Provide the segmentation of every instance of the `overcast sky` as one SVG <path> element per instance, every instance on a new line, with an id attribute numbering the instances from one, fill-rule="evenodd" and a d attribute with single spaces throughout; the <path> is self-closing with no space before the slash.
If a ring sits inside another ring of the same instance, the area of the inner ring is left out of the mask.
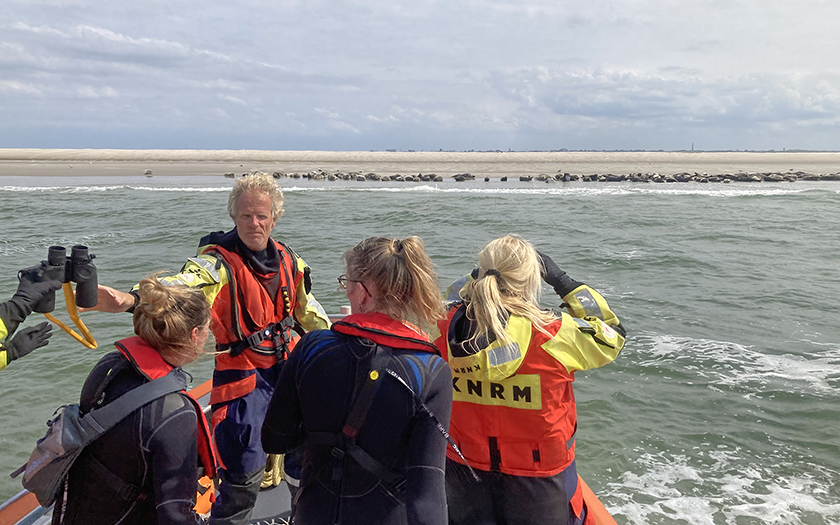
<path id="1" fill-rule="evenodd" d="M 840 149 L 840 3 L 836 0 L 409 0 L 245 0 L 218 2 L 205 0 L 125 1 L 77 0 L 2 0 L 0 7 L 0 147 L 326 150 L 607 149 L 715 149 Z"/>

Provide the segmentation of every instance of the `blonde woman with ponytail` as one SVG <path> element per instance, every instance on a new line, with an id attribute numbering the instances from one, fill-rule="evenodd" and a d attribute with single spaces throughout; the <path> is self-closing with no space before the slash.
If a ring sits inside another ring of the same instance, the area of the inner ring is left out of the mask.
<path id="1" fill-rule="evenodd" d="M 86 448 L 70 470 L 66 492 L 56 505 L 53 514 L 53 525 L 163 524 L 199 524 L 204 522 L 193 510 L 200 465 L 211 478 L 215 473 L 209 430 L 199 405 L 184 391 L 165 395 L 136 410 Z M 139 299 L 133 314 L 135 336 L 116 342 L 117 351 L 106 354 L 88 376 L 81 393 L 80 409 L 84 413 L 104 406 L 140 385 L 166 375 L 174 369 L 190 363 L 202 354 L 210 332 L 210 307 L 201 290 L 180 285 L 164 286 L 153 276 L 141 280 L 137 294 Z"/>
<path id="2" fill-rule="evenodd" d="M 450 288 L 451 305 L 446 318 L 440 322 L 436 344 L 453 371 L 453 403 L 450 432 L 464 458 L 449 450 L 446 467 L 446 485 L 450 525 L 532 524 L 581 525 L 586 514 L 575 466 L 574 442 L 577 420 L 572 382 L 576 371 L 598 368 L 614 360 L 624 345 L 625 332 L 602 296 L 592 288 L 569 277 L 552 260 L 519 236 L 509 235 L 490 242 L 479 254 L 478 268 Z M 543 279 L 561 296 L 568 312 L 558 313 L 539 307 Z M 465 461 L 477 472 L 481 482 L 471 481 Z"/>
<path id="3" fill-rule="evenodd" d="M 269 453 L 286 453 L 300 446 L 304 467 L 293 513 L 295 523 L 368 524 L 388 525 L 415 524 L 445 525 L 447 521 L 444 481 L 446 438 L 452 399 L 451 373 L 426 334 L 443 314 L 437 279 L 421 238 L 414 236 L 404 239 L 368 237 L 343 255 L 347 271 L 337 279 L 340 287 L 345 289 L 353 313 L 332 325 L 331 329 L 309 332 L 302 337 L 280 375 L 262 430 L 262 444 Z"/>

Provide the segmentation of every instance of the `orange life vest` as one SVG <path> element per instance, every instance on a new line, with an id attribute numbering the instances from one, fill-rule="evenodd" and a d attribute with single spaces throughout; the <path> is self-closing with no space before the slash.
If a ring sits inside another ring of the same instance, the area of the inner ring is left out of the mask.
<path id="1" fill-rule="evenodd" d="M 115 342 L 116 348 L 145 376 L 151 381 L 164 376 L 174 368 L 164 361 L 160 354 L 139 337 L 135 336 Z M 206 475 L 212 479 L 216 474 L 215 452 L 208 423 L 199 404 L 188 392 L 184 391 L 196 410 L 198 418 L 198 453 Z"/>
<path id="2" fill-rule="evenodd" d="M 574 378 L 559 361 L 541 347 L 553 338 L 535 329 L 527 319 L 511 315 L 505 330 L 514 342 L 506 345 L 497 342 L 489 345 L 476 354 L 464 357 L 453 357 L 449 344 L 449 329 L 459 308 L 453 307 L 446 319 L 439 322 L 440 336 L 435 342 L 445 360 L 449 362 L 453 375 L 453 404 L 450 428 L 450 434 L 471 466 L 481 470 L 528 477 L 546 477 L 558 475 L 571 466 L 575 458 L 574 436 L 577 424 L 575 399 L 572 384 Z M 579 517 L 582 507 L 582 494 L 578 487 L 572 489 L 571 505 Z M 559 331 L 562 322 L 558 319 L 544 327 L 551 336 Z M 447 450 L 448 459 L 464 463 L 453 450 Z"/>
<path id="3" fill-rule="evenodd" d="M 299 337 L 291 331 L 295 326 L 293 311 L 296 300 L 296 291 L 304 276 L 302 272 L 298 271 L 296 258 L 291 250 L 272 239 L 279 253 L 280 263 L 275 301 L 238 253 L 218 245 L 209 245 L 202 252 L 216 257 L 226 268 L 227 280 L 213 302 L 211 328 L 217 343 L 216 371 L 225 373 L 215 373 L 210 403 L 214 405 L 241 397 L 253 391 L 256 386 L 255 369 L 273 367 L 284 353 L 291 350 Z"/>

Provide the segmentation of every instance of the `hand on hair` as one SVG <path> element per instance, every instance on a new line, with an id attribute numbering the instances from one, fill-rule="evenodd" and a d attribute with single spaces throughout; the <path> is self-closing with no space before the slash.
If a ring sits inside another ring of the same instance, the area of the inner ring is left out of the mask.
<path id="1" fill-rule="evenodd" d="M 26 355 L 36 349 L 48 345 L 48 340 L 51 336 L 52 325 L 49 322 L 45 321 L 37 325 L 24 329 L 3 345 L 8 352 L 8 359 L 10 362 Z"/>
<path id="2" fill-rule="evenodd" d="M 566 273 L 559 268 L 549 256 L 539 251 L 537 251 L 541 264 L 541 276 L 545 282 L 552 286 L 557 294 L 562 297 L 566 295 L 582 284 L 569 277 Z"/>

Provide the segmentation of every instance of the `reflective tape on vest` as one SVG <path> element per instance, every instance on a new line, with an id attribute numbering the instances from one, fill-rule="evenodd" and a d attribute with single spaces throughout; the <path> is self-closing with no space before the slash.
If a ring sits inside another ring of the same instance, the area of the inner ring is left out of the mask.
<path id="1" fill-rule="evenodd" d="M 592 294 L 589 289 L 583 289 L 573 295 L 581 305 L 585 312 L 585 316 L 590 317 L 596 317 L 603 320 L 603 313 L 600 306 Z"/>
<path id="2" fill-rule="evenodd" d="M 214 281 L 214 283 L 219 283 L 221 279 L 220 275 L 217 270 L 214 264 L 207 260 L 199 257 L 192 257 L 188 259 L 191 263 L 192 262 L 206 271 Z"/>
<path id="3" fill-rule="evenodd" d="M 538 410 L 542 409 L 540 378 L 539 374 L 518 374 L 496 382 L 477 379 L 473 377 L 458 375 L 458 369 L 453 369 L 453 401 L 458 401 L 490 406 L 502 406 L 519 409 L 532 410 Z"/>

